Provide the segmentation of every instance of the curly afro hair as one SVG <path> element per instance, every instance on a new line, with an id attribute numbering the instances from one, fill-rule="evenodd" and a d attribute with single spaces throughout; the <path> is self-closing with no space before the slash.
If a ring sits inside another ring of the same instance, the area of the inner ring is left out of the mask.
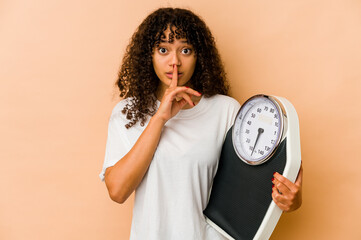
<path id="1" fill-rule="evenodd" d="M 136 124 L 139 120 L 142 127 L 148 116 L 154 116 L 157 107 L 155 94 L 159 84 L 159 80 L 154 70 L 152 62 L 152 57 L 155 49 L 164 37 L 164 33 L 168 28 L 172 30 L 169 36 L 169 41 L 181 38 L 186 38 L 189 44 L 193 46 L 197 58 L 194 72 L 190 81 L 192 88 L 201 93 L 204 97 L 208 97 L 218 94 L 227 95 L 229 87 L 226 78 L 223 65 L 216 47 L 214 39 L 209 29 L 202 19 L 189 10 L 176 8 L 160 8 L 149 15 L 140 25 L 133 35 L 125 53 L 116 84 L 119 88 L 121 98 L 129 98 L 129 101 L 122 111 L 126 116 L 129 121 L 125 126 L 129 128 Z"/>

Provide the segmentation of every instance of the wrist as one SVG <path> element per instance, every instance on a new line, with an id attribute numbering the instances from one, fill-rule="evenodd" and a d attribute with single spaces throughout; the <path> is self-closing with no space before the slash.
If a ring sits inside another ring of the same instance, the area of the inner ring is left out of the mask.
<path id="1" fill-rule="evenodd" d="M 150 122 L 159 124 L 163 127 L 167 121 L 167 120 L 162 117 L 157 113 L 155 115 L 154 114 L 150 120 Z"/>

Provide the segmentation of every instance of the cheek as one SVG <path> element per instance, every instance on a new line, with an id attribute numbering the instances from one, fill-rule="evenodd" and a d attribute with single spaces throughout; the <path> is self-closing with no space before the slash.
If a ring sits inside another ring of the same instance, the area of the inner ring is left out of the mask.
<path id="1" fill-rule="evenodd" d="M 155 57 L 154 56 L 152 61 L 153 67 L 153 69 L 156 75 L 161 82 L 162 82 L 166 81 L 164 73 L 167 70 L 164 65 L 164 59 Z"/>
<path id="2" fill-rule="evenodd" d="M 198 57 L 194 56 L 191 62 L 193 63 L 191 63 L 193 67 L 193 69 L 194 69 L 196 65 L 197 59 L 197 58 Z"/>
<path id="3" fill-rule="evenodd" d="M 164 68 L 166 60 L 165 58 L 154 56 L 152 60 L 153 66 L 155 68 L 159 69 Z"/>
<path id="4" fill-rule="evenodd" d="M 153 63 L 153 68 L 156 74 L 158 75 L 159 69 L 159 63 L 156 58 L 153 58 L 152 65 Z"/>
<path id="5" fill-rule="evenodd" d="M 192 63 L 190 65 L 190 69 L 192 73 L 192 75 L 193 75 L 196 65 L 196 57 L 193 62 L 192 60 Z"/>

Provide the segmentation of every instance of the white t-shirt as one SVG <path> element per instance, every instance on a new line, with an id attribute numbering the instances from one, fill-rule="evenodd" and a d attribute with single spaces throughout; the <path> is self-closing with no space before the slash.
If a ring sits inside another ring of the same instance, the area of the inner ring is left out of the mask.
<path id="1" fill-rule="evenodd" d="M 205 220 L 203 213 L 207 203 L 213 181 L 217 168 L 222 146 L 227 132 L 230 128 L 241 105 L 235 99 L 222 95 L 216 95 L 209 98 L 203 97 L 195 107 L 183 110 L 167 122 L 163 129 L 159 143 L 149 168 L 142 181 L 136 190 L 130 239 L 135 240 L 217 240 L 225 238 L 210 226 Z M 104 164 L 100 177 L 103 181 L 106 168 L 112 166 L 128 152 L 135 143 L 149 121 L 142 128 L 138 123 L 129 129 L 124 126 L 128 121 L 121 112 L 127 101 L 126 99 L 119 102 L 114 108 L 109 121 L 108 134 Z M 158 107 L 161 102 L 157 101 Z"/>

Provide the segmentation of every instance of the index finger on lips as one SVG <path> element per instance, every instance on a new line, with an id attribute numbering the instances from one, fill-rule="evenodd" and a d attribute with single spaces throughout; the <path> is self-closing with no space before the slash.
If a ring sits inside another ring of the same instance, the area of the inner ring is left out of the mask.
<path id="1" fill-rule="evenodd" d="M 175 63 L 173 66 L 173 72 L 172 79 L 170 84 L 170 88 L 173 88 L 177 87 L 178 83 L 178 71 L 177 66 Z"/>

